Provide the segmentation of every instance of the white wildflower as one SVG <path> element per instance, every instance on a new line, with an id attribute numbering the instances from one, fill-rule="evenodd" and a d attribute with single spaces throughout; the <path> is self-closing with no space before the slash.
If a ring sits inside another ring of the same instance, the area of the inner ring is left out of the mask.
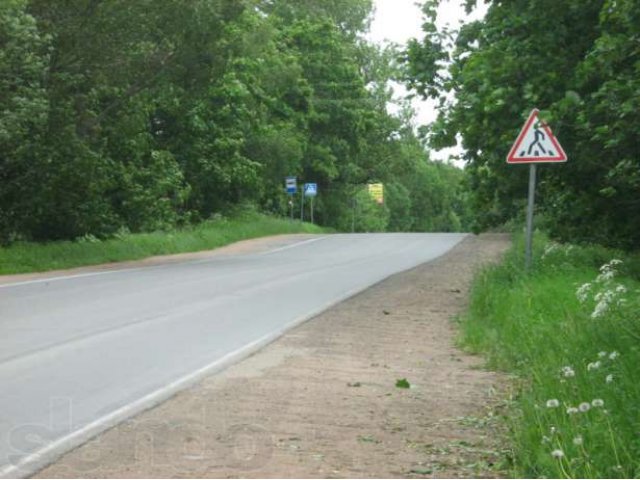
<path id="1" fill-rule="evenodd" d="M 579 411 L 584 413 L 585 412 L 589 411 L 591 407 L 591 404 L 588 402 L 582 402 L 578 407 Z"/>
<path id="2" fill-rule="evenodd" d="M 601 399 L 593 399 L 591 405 L 595 408 L 600 408 L 604 406 L 604 401 Z"/>
<path id="3" fill-rule="evenodd" d="M 567 378 L 576 376 L 575 375 L 575 372 L 571 366 L 566 366 L 562 368 L 562 375 Z"/>
<path id="4" fill-rule="evenodd" d="M 597 276 L 596 281 L 596 282 L 601 283 L 605 283 L 611 280 L 615 277 L 615 271 L 610 269 L 606 270 L 601 270 L 602 273 Z"/>
<path id="5" fill-rule="evenodd" d="M 595 361 L 597 362 L 592 362 L 587 365 L 587 370 L 589 371 L 599 369 L 601 366 L 601 361 Z"/>
<path id="6" fill-rule="evenodd" d="M 551 399 L 546 402 L 546 407 L 549 408 L 555 408 L 559 407 L 560 404 L 558 400 L 556 399 Z"/>
<path id="7" fill-rule="evenodd" d="M 616 275 L 617 271 L 617 267 L 623 263 L 620 259 L 612 259 L 610 262 L 603 265 L 599 268 L 600 274 L 596 279 L 596 282 L 601 283 L 605 283 L 612 279 Z"/>
<path id="8" fill-rule="evenodd" d="M 570 408 L 567 408 L 566 412 L 568 415 L 572 415 L 577 413 L 579 412 L 578 408 L 572 407 L 568 407 Z"/>
<path id="9" fill-rule="evenodd" d="M 557 459 L 564 457 L 564 453 L 562 450 L 558 449 L 551 451 L 551 455 L 555 458 L 559 458 Z"/>
<path id="10" fill-rule="evenodd" d="M 580 303 L 584 303 L 588 298 L 588 296 L 591 290 L 591 283 L 585 283 L 581 287 L 580 286 L 576 292 L 576 296 L 580 302 Z"/>
<path id="11" fill-rule="evenodd" d="M 591 315 L 591 318 L 594 319 L 602 317 L 607 311 L 609 306 L 608 302 L 603 301 L 599 301 Z"/>
<path id="12" fill-rule="evenodd" d="M 598 293 L 595 297 L 595 300 L 598 302 L 591 316 L 592 318 L 596 318 L 600 317 L 606 313 L 610 306 L 616 299 L 617 294 L 612 290 L 607 290 Z M 618 300 L 618 305 L 620 302 Z"/>
<path id="13" fill-rule="evenodd" d="M 543 259 L 550 254 L 562 247 L 559 244 L 554 242 L 551 242 L 545 246 L 544 252 L 542 256 Z"/>
<path id="14" fill-rule="evenodd" d="M 609 358 L 610 360 L 614 360 L 619 356 L 619 352 L 615 351 L 614 351 L 609 354 Z"/>
<path id="15" fill-rule="evenodd" d="M 610 374 L 606 376 L 605 380 L 607 384 L 609 384 L 613 382 L 614 378 L 613 374 Z"/>
<path id="16" fill-rule="evenodd" d="M 579 435 L 573 438 L 573 444 L 577 446 L 579 446 L 583 444 L 583 437 Z"/>

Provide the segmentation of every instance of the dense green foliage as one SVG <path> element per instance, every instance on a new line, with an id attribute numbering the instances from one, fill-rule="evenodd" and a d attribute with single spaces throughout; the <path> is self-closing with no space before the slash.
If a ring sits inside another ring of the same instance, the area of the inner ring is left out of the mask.
<path id="1" fill-rule="evenodd" d="M 286 175 L 320 184 L 315 217 L 321 224 L 351 229 L 354 198 L 369 181 L 389 184 L 390 203 L 382 213 L 369 208 L 357 228 L 366 229 L 375 218 L 375 229 L 461 229 L 467 218 L 465 197 L 459 189 L 464 175 L 453 167 L 432 163 L 404 117 L 389 116 L 386 107 L 390 97 L 388 81 L 394 74 L 393 53 L 362 41 L 372 11 L 371 0 L 153 0 L 71 0 L 62 2 L 43 0 L 2 0 L 0 8 L 0 243 L 78 238 L 90 233 L 103 239 L 123 231 L 168 230 L 181 225 L 198 223 L 237 204 L 255 204 L 265 211 L 283 215 L 289 211 L 283 183 Z"/>
<path id="2" fill-rule="evenodd" d="M 0 275 L 73 268 L 83 266 L 142 259 L 150 256 L 186 253 L 214 249 L 238 241 L 279 234 L 311 233 L 316 234 L 326 232 L 322 228 L 308 223 L 296 222 L 251 211 L 239 211 L 228 217 L 219 216 L 195 225 L 169 232 L 133 233 L 122 233 L 105 240 L 101 240 L 90 234 L 74 241 L 61 241 L 41 243 L 16 242 L 9 247 L 0 249 Z"/>
<path id="3" fill-rule="evenodd" d="M 512 405 L 507 410 L 515 478 L 637 478 L 640 473 L 640 410 L 636 407 L 640 402 L 640 326 L 637 315 L 640 304 L 640 257 L 624 257 L 620 252 L 609 251 L 602 247 L 583 247 L 567 244 L 549 243 L 535 254 L 536 270 L 532 275 L 523 274 L 522 241 L 508 255 L 504 264 L 485 270 L 477 277 L 472 292 L 470 311 L 462 320 L 463 341 L 469 349 L 487 354 L 490 365 L 516 374 L 521 380 Z M 538 238 L 537 245 L 544 245 L 544 239 Z"/>
<path id="4" fill-rule="evenodd" d="M 433 147 L 454 145 L 458 133 L 462 138 L 473 193 L 478 229 L 496 225 L 516 216 L 522 211 L 526 195 L 527 167 L 506 165 L 505 158 L 530 110 L 538 107 L 559 138 L 569 158 L 568 164 L 542 166 L 537 200 L 553 236 L 564 240 L 594 242 L 627 249 L 640 248 L 640 141 L 637 133 L 640 128 L 640 0 L 519 0 L 515 1 L 490 1 L 486 19 L 464 25 L 458 33 L 436 31 L 429 19 L 425 24 L 425 39 L 411 42 L 406 50 L 407 82 L 421 95 L 442 99 L 443 110 L 428 134 Z M 433 17 L 438 0 L 429 0 L 423 6 L 428 19 Z M 455 102 L 446 101 L 447 93 L 455 96 Z M 467 6 L 472 7 L 476 0 L 467 0 Z"/>

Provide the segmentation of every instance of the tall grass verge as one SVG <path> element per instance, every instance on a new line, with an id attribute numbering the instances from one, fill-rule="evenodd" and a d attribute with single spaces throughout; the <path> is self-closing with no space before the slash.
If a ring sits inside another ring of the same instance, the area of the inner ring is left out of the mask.
<path id="1" fill-rule="evenodd" d="M 194 227 L 168 232 L 161 232 L 119 235 L 115 238 L 102 241 L 92 236 L 87 236 L 75 241 L 50 242 L 45 244 L 27 243 L 17 243 L 6 248 L 0 248 L 0 274 L 11 274 L 61 269 L 112 262 L 141 259 L 151 256 L 200 251 L 220 247 L 237 241 L 278 234 L 305 233 L 321 233 L 326 230 L 311 224 L 253 213 L 246 213 L 232 218 L 221 218 L 204 222 Z"/>
<path id="2" fill-rule="evenodd" d="M 519 391 L 507 415 L 512 437 L 514 476 L 529 478 L 638 478 L 640 471 L 640 293 L 638 258 L 602 248 L 554 244 L 541 236 L 536 239 L 535 268 L 529 276 L 523 272 L 522 239 L 518 239 L 502 264 L 488 268 L 477 276 L 472 293 L 470 310 L 462 320 L 462 344 L 472 351 L 485 354 L 490 367 L 512 372 L 520 378 Z"/>

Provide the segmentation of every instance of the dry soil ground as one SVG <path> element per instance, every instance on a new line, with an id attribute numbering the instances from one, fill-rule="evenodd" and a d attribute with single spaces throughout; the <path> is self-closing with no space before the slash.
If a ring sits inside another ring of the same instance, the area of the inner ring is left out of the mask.
<path id="1" fill-rule="evenodd" d="M 479 266 L 497 260 L 509 245 L 509 239 L 501 234 L 467 238 L 445 256 L 407 272 L 392 277 L 294 329 L 253 356 L 183 392 L 158 407 L 130 419 L 71 452 L 37 475 L 41 477 L 486 477 L 500 475 L 494 464 L 500 459 L 500 427 L 493 414 L 505 397 L 506 380 L 498 374 L 481 369 L 483 359 L 465 354 L 455 347 L 456 330 L 452 318 L 465 308 L 472 274 Z M 408 389 L 396 388 L 396 380 L 406 378 L 412 387 Z"/>

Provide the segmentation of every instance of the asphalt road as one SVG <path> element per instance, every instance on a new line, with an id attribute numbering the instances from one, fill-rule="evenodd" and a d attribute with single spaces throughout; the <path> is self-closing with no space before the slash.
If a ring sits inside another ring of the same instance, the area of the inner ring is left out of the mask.
<path id="1" fill-rule="evenodd" d="M 261 253 L 214 256 L 208 259 L 141 268 L 0 285 L 0 476 L 24 476 L 113 424 L 163 400 L 180 389 L 256 350 L 298 323 L 390 275 L 408 269 L 442 255 L 465 237 L 460 234 L 366 234 L 317 237 Z"/>

